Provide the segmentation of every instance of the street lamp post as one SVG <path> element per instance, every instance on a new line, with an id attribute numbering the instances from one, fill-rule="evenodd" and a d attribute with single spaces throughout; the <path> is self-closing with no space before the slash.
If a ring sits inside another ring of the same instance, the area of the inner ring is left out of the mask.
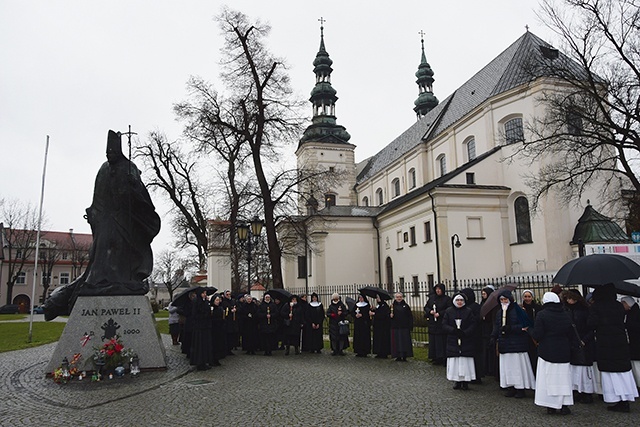
<path id="1" fill-rule="evenodd" d="M 251 289 L 251 269 L 252 251 L 253 247 L 257 242 L 263 228 L 264 222 L 256 216 L 254 216 L 250 223 L 241 223 L 237 224 L 236 229 L 238 238 L 244 249 L 246 246 L 247 254 L 247 294 L 250 295 Z"/>
<path id="2" fill-rule="evenodd" d="M 455 249 L 461 247 L 461 243 L 457 234 L 455 234 L 451 236 L 452 259 L 453 265 L 453 279 L 454 293 L 457 292 L 457 277 L 456 266 Z"/>

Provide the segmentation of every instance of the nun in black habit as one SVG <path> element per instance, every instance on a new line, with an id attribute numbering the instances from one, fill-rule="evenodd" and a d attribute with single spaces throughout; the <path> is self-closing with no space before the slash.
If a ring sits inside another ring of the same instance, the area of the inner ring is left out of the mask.
<path id="1" fill-rule="evenodd" d="M 446 343 L 447 335 L 442 328 L 442 318 L 447 308 L 451 307 L 452 302 L 450 297 L 446 295 L 444 284 L 435 284 L 433 292 L 424 308 L 425 317 L 428 323 L 429 345 L 429 357 L 434 364 L 446 365 Z"/>
<path id="2" fill-rule="evenodd" d="M 353 347 L 357 357 L 366 357 L 371 351 L 371 318 L 369 314 L 371 309 L 370 305 L 363 295 L 359 295 L 356 303 L 351 312 L 354 320 L 354 326 Z"/>
<path id="3" fill-rule="evenodd" d="M 246 352 L 246 354 L 254 355 L 259 346 L 257 313 L 258 306 L 254 302 L 252 297 L 247 294 L 240 306 L 238 311 L 240 318 L 242 345 L 242 350 Z"/>
<path id="4" fill-rule="evenodd" d="M 314 292 L 311 295 L 311 300 L 306 307 L 305 318 L 305 331 L 303 334 L 303 340 L 302 345 L 303 351 L 309 351 L 312 353 L 320 353 L 324 346 L 323 331 L 323 324 L 325 316 L 324 308 L 322 304 L 319 300 L 318 294 Z"/>
<path id="5" fill-rule="evenodd" d="M 404 299 L 402 292 L 395 293 L 395 299 L 390 307 L 391 329 L 391 345 L 392 357 L 396 357 L 396 361 L 401 361 L 406 362 L 407 357 L 413 357 L 413 351 L 411 333 L 413 326 L 413 317 L 411 309 Z"/>
<path id="6" fill-rule="evenodd" d="M 220 360 L 224 358 L 228 352 L 227 336 L 228 337 L 225 321 L 225 310 L 223 306 L 222 296 L 218 295 L 212 298 L 211 303 L 212 330 L 213 352 L 213 366 L 220 366 Z"/>
<path id="7" fill-rule="evenodd" d="M 377 304 L 376 308 L 369 314 L 373 316 L 373 353 L 376 354 L 376 358 L 387 358 L 391 352 L 391 332 L 390 309 L 386 302 L 378 296 L 376 298 Z"/>
<path id="8" fill-rule="evenodd" d="M 281 309 L 280 315 L 283 323 L 284 333 L 285 355 L 289 355 L 291 346 L 293 346 L 296 355 L 300 354 L 300 345 L 301 333 L 304 320 L 304 309 L 298 302 L 298 297 L 294 294 L 288 303 L 284 305 Z"/>
<path id="9" fill-rule="evenodd" d="M 197 366 L 197 370 L 204 370 L 209 369 L 214 360 L 211 333 L 212 328 L 211 317 L 211 312 L 205 289 L 197 291 L 197 295 L 192 302 L 192 328 L 193 328 L 190 353 L 190 363 Z"/>
<path id="10" fill-rule="evenodd" d="M 256 315 L 258 320 L 261 348 L 264 349 L 266 356 L 271 356 L 274 348 L 277 345 L 276 340 L 276 333 L 278 329 L 278 308 L 275 303 L 271 299 L 271 295 L 265 294 L 262 302 L 258 307 Z"/>

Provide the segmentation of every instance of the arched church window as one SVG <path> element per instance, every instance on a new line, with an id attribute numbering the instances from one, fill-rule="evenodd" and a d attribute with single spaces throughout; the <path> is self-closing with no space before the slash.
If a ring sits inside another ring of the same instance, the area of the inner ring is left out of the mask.
<path id="1" fill-rule="evenodd" d="M 378 205 L 379 206 L 383 205 L 384 201 L 383 194 L 383 192 L 381 188 L 378 188 L 376 191 L 376 198 Z"/>
<path id="2" fill-rule="evenodd" d="M 446 162 L 446 155 L 444 154 L 439 155 L 436 160 L 438 163 L 440 174 L 441 177 L 447 173 Z"/>
<path id="3" fill-rule="evenodd" d="M 397 178 L 395 178 L 392 182 L 393 193 L 393 197 L 398 197 L 400 194 L 400 180 Z"/>
<path id="4" fill-rule="evenodd" d="M 467 161 L 471 161 L 475 159 L 476 157 L 476 145 L 475 140 L 474 138 L 470 138 L 466 143 Z"/>
<path id="5" fill-rule="evenodd" d="M 524 141 L 523 121 L 521 117 L 517 117 L 512 119 L 511 119 L 504 123 L 505 140 L 507 145 L 515 143 Z"/>
<path id="6" fill-rule="evenodd" d="M 362 202 L 362 206 L 368 207 L 369 205 L 369 201 L 367 196 L 365 196 L 364 198 L 363 196 Z"/>
<path id="7" fill-rule="evenodd" d="M 385 263 L 386 271 L 386 275 L 387 289 L 391 292 L 393 292 L 393 265 L 392 261 L 390 257 L 387 257 Z"/>
<path id="8" fill-rule="evenodd" d="M 409 183 L 410 189 L 411 189 L 415 188 L 417 184 L 416 179 L 416 173 L 415 168 L 411 168 L 408 173 L 409 177 Z"/>
<path id="9" fill-rule="evenodd" d="M 337 205 L 336 204 L 336 195 L 334 194 L 326 194 L 325 197 L 325 207 L 329 207 Z"/>
<path id="10" fill-rule="evenodd" d="M 527 197 L 521 196 L 514 201 L 514 206 L 516 229 L 517 243 L 532 243 L 532 238 L 529 207 Z"/>

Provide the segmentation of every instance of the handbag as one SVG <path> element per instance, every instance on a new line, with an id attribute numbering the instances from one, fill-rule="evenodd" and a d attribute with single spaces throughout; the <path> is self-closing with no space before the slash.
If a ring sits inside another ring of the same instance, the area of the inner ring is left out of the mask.
<path id="1" fill-rule="evenodd" d="M 339 330 L 339 334 L 344 336 L 345 335 L 349 335 L 350 332 L 349 323 L 348 321 L 340 321 L 339 323 L 338 321 Z"/>
<path id="2" fill-rule="evenodd" d="M 572 345 L 570 351 L 571 363 L 575 365 L 582 365 L 580 366 L 588 365 L 587 360 L 587 356 L 586 352 L 585 347 L 582 343 L 581 338 L 577 330 L 577 328 L 570 316 L 571 324 L 575 334 L 577 341 L 576 340 L 577 345 Z"/>

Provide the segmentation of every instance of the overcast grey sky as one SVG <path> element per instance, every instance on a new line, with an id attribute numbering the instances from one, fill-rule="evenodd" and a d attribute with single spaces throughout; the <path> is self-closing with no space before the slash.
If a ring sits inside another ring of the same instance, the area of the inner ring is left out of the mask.
<path id="1" fill-rule="evenodd" d="M 78 232 L 91 232 L 82 215 L 90 204 L 96 172 L 104 160 L 108 129 L 125 131 L 128 125 L 143 138 L 153 129 L 163 130 L 172 141 L 182 132 L 172 113 L 172 104 L 185 98 L 185 84 L 190 75 L 197 75 L 215 83 L 219 73 L 221 37 L 213 18 L 225 2 L 211 1 L 126 0 L 102 1 L 2 0 L 0 6 L 0 198 L 15 198 L 38 205 L 46 135 L 51 136 L 44 205 L 51 229 L 62 231 L 72 228 Z M 346 127 L 356 147 L 357 162 L 376 153 L 415 121 L 413 103 L 419 93 L 414 76 L 420 61 L 420 30 L 424 30 L 426 57 L 435 73 L 434 93 L 441 101 L 524 33 L 526 28 L 553 44 L 555 40 L 535 15 L 537 0 L 451 0 L 435 1 L 325 0 L 321 2 L 294 0 L 236 0 L 226 3 L 252 17 L 260 18 L 273 26 L 269 44 L 273 53 L 287 60 L 294 89 L 306 100 L 315 82 L 311 66 L 319 45 L 319 17 L 325 18 L 325 44 L 333 63 L 332 83 L 339 97 L 336 109 L 338 123 Z M 154 245 L 156 251 L 171 240 L 165 230 Z M 155 195 L 156 204 L 162 217 L 167 210 Z"/>

